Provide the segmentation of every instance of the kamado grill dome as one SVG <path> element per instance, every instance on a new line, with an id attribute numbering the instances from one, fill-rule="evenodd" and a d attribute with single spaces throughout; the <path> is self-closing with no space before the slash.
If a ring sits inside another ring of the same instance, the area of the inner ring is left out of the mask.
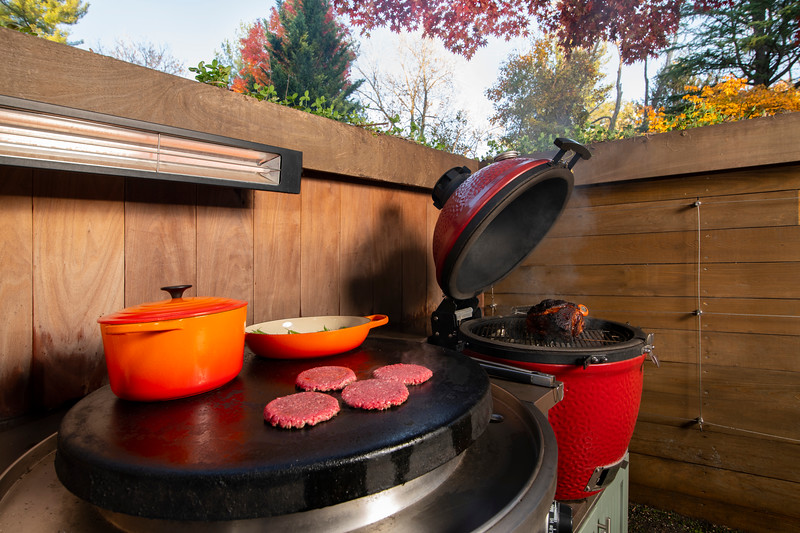
<path id="1" fill-rule="evenodd" d="M 549 411 L 548 419 L 555 432 L 559 450 L 557 500 L 582 499 L 601 490 L 611 482 L 623 465 L 638 413 L 643 381 L 642 363 L 651 349 L 652 339 L 637 328 L 591 317 L 587 318 L 583 334 L 565 341 L 537 338 L 526 330 L 524 308 L 519 315 L 482 318 L 477 295 L 505 277 L 527 257 L 550 229 L 565 207 L 573 188 L 572 169 L 579 159 L 590 159 L 590 154 L 585 147 L 569 139 L 559 138 L 554 142 L 560 150 L 552 160 L 523 158 L 511 153 L 470 175 L 467 168 L 453 168 L 440 178 L 433 191 L 434 205 L 442 209 L 433 234 L 433 252 L 438 282 L 446 296 L 432 317 L 432 334 L 428 342 L 460 350 L 481 362 L 490 374 L 508 378 L 510 370 L 549 375 L 564 383 L 564 398 Z M 562 159 L 570 152 L 574 154 L 567 163 Z"/>

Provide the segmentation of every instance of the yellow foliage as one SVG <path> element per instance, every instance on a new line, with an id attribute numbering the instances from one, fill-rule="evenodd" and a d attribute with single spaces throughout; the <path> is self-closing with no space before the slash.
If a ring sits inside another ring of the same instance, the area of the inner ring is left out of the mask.
<path id="1" fill-rule="evenodd" d="M 784 113 L 800 111 L 800 92 L 788 83 L 781 81 L 770 87 L 761 85 L 753 87 L 745 84 L 746 79 L 729 76 L 716 85 L 701 88 L 690 86 L 684 88 L 691 93 L 682 98 L 691 104 L 687 111 L 678 115 L 667 115 L 663 109 L 656 111 L 651 108 L 647 109 L 649 132 L 656 133 L 735 121 Z"/>

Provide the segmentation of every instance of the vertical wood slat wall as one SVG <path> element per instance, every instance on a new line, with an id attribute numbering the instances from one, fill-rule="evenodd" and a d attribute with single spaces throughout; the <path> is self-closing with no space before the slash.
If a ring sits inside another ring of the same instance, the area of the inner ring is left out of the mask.
<path id="1" fill-rule="evenodd" d="M 194 286 L 185 295 L 232 297 L 248 301 L 248 323 L 295 316 L 389 314 L 391 324 L 424 335 L 430 313 L 441 297 L 436 284 L 427 243 L 436 215 L 427 192 L 409 188 L 304 178 L 300 195 L 294 195 L 149 180 L 0 166 L 0 263 L 2 267 L 0 302 L 5 322 L 0 337 L 0 420 L 83 396 L 106 382 L 102 343 L 97 318 L 125 307 L 168 298 L 160 286 L 186 283 Z"/>
<path id="2" fill-rule="evenodd" d="M 587 304 L 592 316 L 630 323 L 655 334 L 655 352 L 662 366 L 645 363 L 645 383 L 639 418 L 631 445 L 631 499 L 752 531 L 800 531 L 800 364 L 800 166 L 781 166 L 771 168 L 577 188 L 562 218 L 522 266 L 494 288 L 494 299 L 500 311 L 553 296 Z"/>

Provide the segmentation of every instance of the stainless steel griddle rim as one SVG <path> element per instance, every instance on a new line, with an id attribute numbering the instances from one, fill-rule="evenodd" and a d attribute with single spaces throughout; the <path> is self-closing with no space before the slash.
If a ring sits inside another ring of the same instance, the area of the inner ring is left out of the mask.
<path id="1" fill-rule="evenodd" d="M 41 461 L 56 450 L 57 444 L 57 432 L 53 434 L 41 441 L 21 456 L 4 471 L 0 476 L 0 502 L 14 486 L 21 477 L 31 470 Z"/>
<path id="2" fill-rule="evenodd" d="M 491 533 L 501 533 L 521 531 L 532 532 L 547 532 L 546 520 L 531 523 L 532 520 L 547 516 L 555 495 L 557 483 L 557 444 L 555 434 L 545 415 L 531 403 L 523 401 L 493 382 L 492 386 L 493 398 L 509 405 L 519 406 L 531 415 L 534 420 L 529 426 L 537 433 L 541 450 L 536 471 L 529 479 L 527 484 L 514 500 L 509 502 L 503 510 L 496 514 L 494 519 L 476 531 Z M 535 481 L 549 478 L 551 483 L 544 485 Z"/>

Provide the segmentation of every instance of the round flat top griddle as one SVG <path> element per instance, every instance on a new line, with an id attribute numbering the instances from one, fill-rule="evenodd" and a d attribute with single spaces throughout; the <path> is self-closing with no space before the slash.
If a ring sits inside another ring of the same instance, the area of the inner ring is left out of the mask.
<path id="1" fill-rule="evenodd" d="M 482 434 L 488 425 L 492 404 L 488 378 L 480 366 L 466 356 L 428 344 L 396 340 L 368 339 L 361 347 L 341 355 L 319 359 L 276 361 L 246 355 L 244 368 L 237 378 L 219 389 L 198 396 L 165 402 L 142 403 L 119 400 L 107 386 L 85 397 L 68 412 L 60 426 L 56 464 L 59 480 L 74 494 L 104 509 L 143 517 L 182 520 L 227 520 L 273 516 L 320 508 L 378 492 L 421 476 L 457 456 Z M 297 373 L 316 366 L 337 365 L 351 367 L 359 379 L 368 379 L 375 368 L 400 362 L 421 364 L 433 370 L 433 377 L 424 384 L 409 387 L 410 397 L 404 404 L 385 411 L 366 411 L 345 406 L 338 391 L 331 394 L 340 400 L 341 412 L 329 421 L 301 429 L 280 429 L 263 422 L 263 408 L 272 399 L 297 392 L 294 383 Z"/>

